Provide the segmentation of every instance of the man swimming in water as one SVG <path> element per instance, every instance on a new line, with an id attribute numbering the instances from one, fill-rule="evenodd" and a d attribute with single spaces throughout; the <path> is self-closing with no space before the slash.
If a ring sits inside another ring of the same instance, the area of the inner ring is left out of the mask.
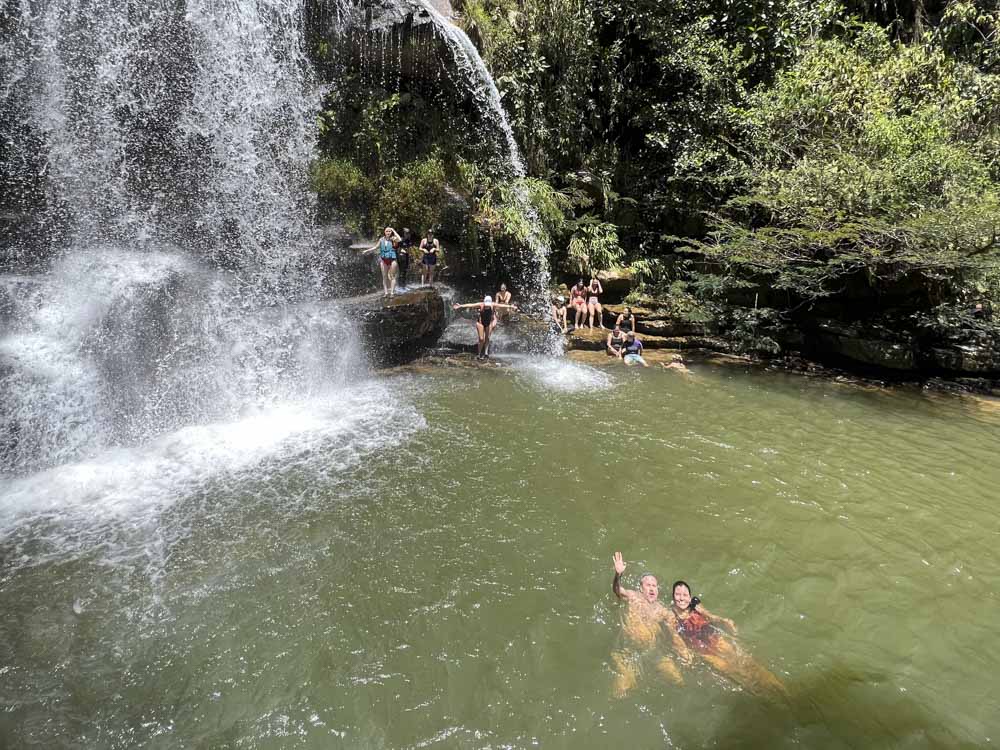
<path id="1" fill-rule="evenodd" d="M 640 579 L 640 587 L 638 591 L 621 588 L 621 576 L 627 566 L 620 552 L 615 552 L 613 557 L 615 573 L 612 588 L 617 597 L 628 604 L 623 620 L 624 645 L 611 654 L 616 674 L 613 690 L 615 697 L 622 697 L 636 685 L 639 675 L 645 664 L 652 663 L 661 676 L 676 684 L 683 684 L 683 678 L 674 660 L 665 654 L 659 646 L 664 627 L 679 658 L 687 664 L 691 659 L 691 651 L 680 636 L 675 615 L 659 601 L 658 581 L 652 573 L 644 573 Z"/>

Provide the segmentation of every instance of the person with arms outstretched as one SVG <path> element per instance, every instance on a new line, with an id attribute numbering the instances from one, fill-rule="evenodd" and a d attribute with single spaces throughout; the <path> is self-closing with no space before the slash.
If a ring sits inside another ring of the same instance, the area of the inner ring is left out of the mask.
<path id="1" fill-rule="evenodd" d="M 615 574 L 613 580 L 612 589 L 616 597 L 627 604 L 622 625 L 624 645 L 611 654 L 615 670 L 613 692 L 616 697 L 622 697 L 636 685 L 645 665 L 652 664 L 660 675 L 672 683 L 683 684 L 683 678 L 674 660 L 663 651 L 664 634 L 671 641 L 675 653 L 682 662 L 691 662 L 690 650 L 680 636 L 674 613 L 660 602 L 657 577 L 650 573 L 644 573 L 640 579 L 639 591 L 622 588 L 621 577 L 627 566 L 620 552 L 615 552 L 613 558 Z"/>
<path id="2" fill-rule="evenodd" d="M 490 337 L 497 324 L 496 311 L 500 309 L 517 310 L 516 306 L 495 304 L 488 294 L 481 303 L 457 304 L 452 305 L 454 310 L 470 308 L 478 308 L 478 315 L 475 322 L 478 339 L 477 359 L 485 359 L 489 357 Z"/>

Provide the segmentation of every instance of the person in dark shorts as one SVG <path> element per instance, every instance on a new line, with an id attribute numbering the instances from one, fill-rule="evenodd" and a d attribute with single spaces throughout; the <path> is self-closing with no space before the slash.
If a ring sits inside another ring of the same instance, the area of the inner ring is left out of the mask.
<path id="1" fill-rule="evenodd" d="M 425 238 L 420 242 L 421 262 L 421 284 L 426 285 L 433 286 L 434 275 L 438 261 L 438 254 L 440 250 L 440 243 L 434 236 L 433 230 L 428 229 Z"/>
<path id="2" fill-rule="evenodd" d="M 411 254 L 416 246 L 410 229 L 404 227 L 402 231 L 402 236 L 399 250 L 397 253 L 397 262 L 398 266 L 397 283 L 397 287 L 406 287 L 408 270 L 411 260 Z"/>
<path id="3" fill-rule="evenodd" d="M 489 352 L 490 337 L 497 324 L 496 311 L 500 309 L 517 310 L 516 306 L 495 304 L 490 296 L 486 296 L 481 303 L 457 304 L 452 305 L 454 310 L 477 308 L 478 312 L 475 322 L 478 338 L 477 359 L 483 359 L 488 358 Z"/>

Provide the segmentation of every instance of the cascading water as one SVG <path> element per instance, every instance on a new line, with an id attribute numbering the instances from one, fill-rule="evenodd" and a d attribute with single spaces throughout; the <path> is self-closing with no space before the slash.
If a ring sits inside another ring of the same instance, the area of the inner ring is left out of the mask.
<path id="1" fill-rule="evenodd" d="M 266 416 L 272 410 L 331 415 L 320 433 L 339 436 L 351 402 L 348 376 L 362 357 L 353 334 L 330 307 L 305 304 L 321 295 L 320 248 L 306 179 L 314 145 L 314 117 L 319 98 L 303 49 L 302 6 L 294 0 L 117 2 L 113 0 L 24 1 L 6 5 L 16 40 L 3 51 L 0 110 L 9 132 L 35 132 L 43 146 L 46 200 L 35 208 L 49 232 L 33 272 L 0 275 L 0 358 L 0 474 L 13 478 L 0 493 L 4 513 L 22 510 L 43 496 L 57 506 L 143 491 L 141 477 L 130 466 L 155 466 L 175 479 L 175 489 L 154 482 L 158 497 L 184 490 L 185 480 L 163 466 L 172 462 L 191 469 L 191 477 L 247 465 L 224 445 L 207 445 L 196 425 L 261 424 L 274 444 L 318 428 L 310 418 L 294 429 L 274 429 Z M 185 450 L 184 435 L 198 438 Z"/>

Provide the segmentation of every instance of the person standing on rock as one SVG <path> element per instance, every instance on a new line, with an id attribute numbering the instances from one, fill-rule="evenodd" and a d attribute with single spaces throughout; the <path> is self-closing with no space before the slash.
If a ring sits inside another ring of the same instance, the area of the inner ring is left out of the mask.
<path id="1" fill-rule="evenodd" d="M 649 366 L 642 356 L 643 352 L 643 347 L 642 343 L 632 331 L 628 332 L 622 358 L 625 365 L 640 365 L 644 367 Z"/>
<path id="2" fill-rule="evenodd" d="M 506 284 L 501 283 L 500 288 L 496 296 L 496 301 L 497 305 L 511 305 L 512 293 L 507 289 Z M 509 318 L 509 314 L 506 312 L 502 312 L 497 315 L 499 322 L 506 322 Z"/>
<path id="3" fill-rule="evenodd" d="M 599 300 L 599 295 L 603 293 L 603 288 L 600 282 L 596 277 L 592 277 L 587 289 L 588 293 L 587 307 L 588 313 L 588 326 L 592 330 L 595 314 L 598 321 L 600 329 L 604 329 L 602 317 L 603 310 Z"/>
<path id="4" fill-rule="evenodd" d="M 637 684 L 639 677 L 647 666 L 653 666 L 660 675 L 671 682 L 679 685 L 683 683 L 683 677 L 674 660 L 665 653 L 661 645 L 665 632 L 670 639 L 675 652 L 682 662 L 690 664 L 692 657 L 691 651 L 680 635 L 676 615 L 659 601 L 658 580 L 652 573 L 645 573 L 641 576 L 638 591 L 621 588 L 621 577 L 627 566 L 620 552 L 615 552 L 613 558 L 615 572 L 612 589 L 616 597 L 628 605 L 622 621 L 623 642 L 612 654 L 615 675 L 613 689 L 614 697 L 622 697 Z"/>
<path id="5" fill-rule="evenodd" d="M 368 254 L 378 252 L 379 266 L 381 271 L 384 293 L 387 297 L 395 294 L 396 280 L 398 270 L 397 255 L 397 249 L 401 240 L 399 234 L 391 227 L 386 226 L 384 230 L 383 237 L 372 247 L 362 252 Z"/>
<path id="6" fill-rule="evenodd" d="M 434 236 L 433 229 L 428 229 L 425 238 L 420 242 L 421 260 L 421 284 L 426 285 L 433 286 L 434 273 L 438 262 L 438 254 L 440 250 L 440 243 Z"/>
<path id="7" fill-rule="evenodd" d="M 491 297 L 487 295 L 481 303 L 457 304 L 452 305 L 454 310 L 473 308 L 478 308 L 478 314 L 475 324 L 478 338 L 477 359 L 485 359 L 489 357 L 490 337 L 497 324 L 496 315 L 496 309 L 508 309 L 517 310 L 516 306 L 510 305 L 499 305 L 494 303 Z"/>
<path id="8" fill-rule="evenodd" d="M 398 278 L 398 287 L 405 287 L 407 282 L 408 269 L 411 261 L 411 255 L 415 244 L 410 229 L 404 227 L 402 233 L 402 237 L 397 255 L 397 262 L 399 267 Z"/>

